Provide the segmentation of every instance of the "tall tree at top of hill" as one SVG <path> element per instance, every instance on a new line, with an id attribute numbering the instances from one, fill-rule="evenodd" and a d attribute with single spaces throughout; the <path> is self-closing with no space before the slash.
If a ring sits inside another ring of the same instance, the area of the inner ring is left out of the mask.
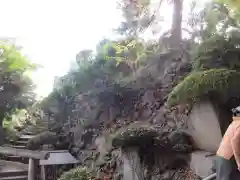
<path id="1" fill-rule="evenodd" d="M 118 3 L 119 6 L 122 12 L 123 18 L 124 16 L 124 21 L 120 23 L 122 24 L 120 26 L 117 30 L 119 33 L 128 37 L 138 38 L 140 33 L 146 28 L 148 27 L 150 22 L 152 21 L 154 17 L 152 16 L 150 16 L 150 9 L 149 11 L 150 0 L 119 0 Z"/>
<path id="2" fill-rule="evenodd" d="M 159 0 L 158 6 L 154 7 L 155 10 L 152 12 L 150 8 L 151 2 L 151 0 L 120 0 L 119 4 L 123 13 L 123 16 L 125 21 L 121 23 L 121 27 L 117 31 L 129 37 L 138 37 L 143 31 L 154 23 L 157 23 L 156 20 L 157 13 L 159 13 L 160 8 L 164 1 L 169 2 L 173 4 L 173 11 L 172 20 L 171 35 L 170 42 L 171 48 L 179 48 L 182 38 L 182 20 L 183 4 L 183 0 L 172 0 L 168 1 L 164 0 Z"/>
<path id="3" fill-rule="evenodd" d="M 182 37 L 182 18 L 183 4 L 183 0 L 172 0 L 173 6 L 174 6 L 172 20 L 171 37 L 171 48 L 179 48 L 181 43 Z"/>

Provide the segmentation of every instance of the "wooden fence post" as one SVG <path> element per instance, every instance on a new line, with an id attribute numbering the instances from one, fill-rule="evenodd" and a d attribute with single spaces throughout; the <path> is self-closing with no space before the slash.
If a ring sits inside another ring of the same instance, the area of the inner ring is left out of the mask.
<path id="1" fill-rule="evenodd" d="M 42 179 L 40 180 L 46 180 L 45 167 L 44 165 L 41 165 L 41 177 Z"/>
<path id="2" fill-rule="evenodd" d="M 35 180 L 35 171 L 36 163 L 35 162 L 37 161 L 33 160 L 35 159 L 29 158 L 29 162 L 28 175 L 28 180 Z"/>

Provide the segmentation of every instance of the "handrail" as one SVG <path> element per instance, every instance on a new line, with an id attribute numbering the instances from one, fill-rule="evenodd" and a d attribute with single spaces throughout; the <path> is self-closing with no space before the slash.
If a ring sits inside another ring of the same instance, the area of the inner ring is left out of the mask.
<path id="1" fill-rule="evenodd" d="M 202 180 L 211 180 L 216 177 L 216 173 L 213 174 L 209 176 Z"/>
<path id="2" fill-rule="evenodd" d="M 4 147 L 0 146 L 0 154 L 10 155 L 19 156 L 23 157 L 30 158 L 38 160 L 47 160 L 49 158 L 50 154 L 49 152 L 43 151 L 34 151 L 25 149 L 21 149 L 8 147 Z"/>

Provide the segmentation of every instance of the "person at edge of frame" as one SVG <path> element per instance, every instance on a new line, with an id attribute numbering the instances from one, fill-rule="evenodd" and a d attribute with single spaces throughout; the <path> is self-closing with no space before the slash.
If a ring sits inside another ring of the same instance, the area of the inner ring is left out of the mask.
<path id="1" fill-rule="evenodd" d="M 215 166 L 216 172 L 216 180 L 240 180 L 240 111 L 234 108 L 233 113 L 233 120 L 229 126 L 228 127 L 224 135 L 216 154 Z"/>

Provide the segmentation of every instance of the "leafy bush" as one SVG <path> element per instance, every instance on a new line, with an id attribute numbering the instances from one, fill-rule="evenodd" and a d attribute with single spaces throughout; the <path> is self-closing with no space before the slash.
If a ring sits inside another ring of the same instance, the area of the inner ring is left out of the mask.
<path id="1" fill-rule="evenodd" d="M 235 31 L 232 31 L 227 37 L 219 35 L 215 35 L 213 36 L 209 39 L 200 44 L 195 53 L 195 61 L 193 66 L 195 71 L 212 69 L 213 68 L 225 68 L 229 69 L 240 70 L 240 39 L 240 33 Z"/>
<path id="2" fill-rule="evenodd" d="M 92 180 L 94 179 L 91 175 L 87 170 L 86 168 L 82 168 L 79 167 L 72 169 L 69 171 L 64 173 L 59 179 L 60 180 Z"/>

